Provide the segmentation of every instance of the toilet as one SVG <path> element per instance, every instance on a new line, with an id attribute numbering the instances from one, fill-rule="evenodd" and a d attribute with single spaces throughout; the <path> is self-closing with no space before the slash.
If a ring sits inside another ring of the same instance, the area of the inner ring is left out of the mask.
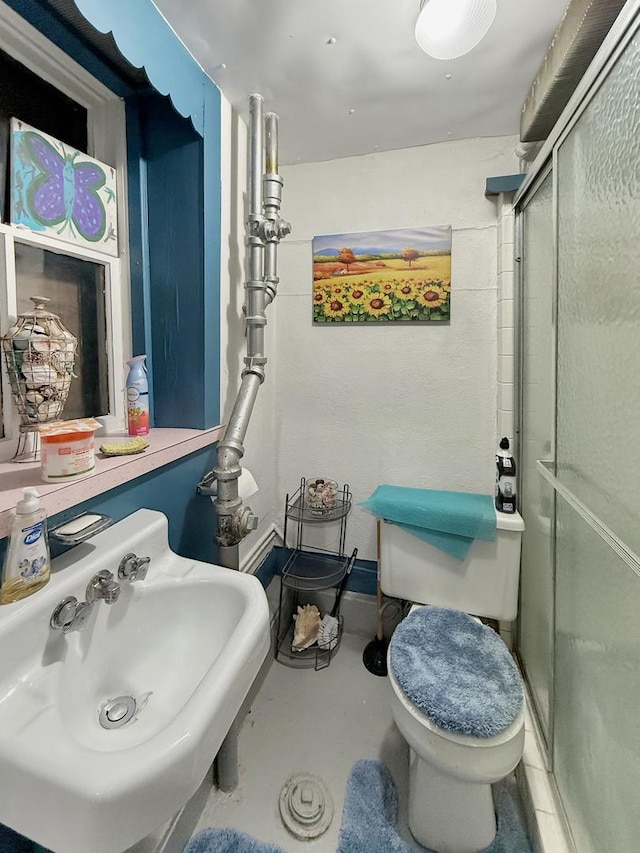
<path id="1" fill-rule="evenodd" d="M 477 616 L 513 622 L 517 613 L 521 537 L 525 526 L 519 514 L 496 513 L 497 535 L 494 541 L 475 540 L 465 560 L 459 561 L 390 522 L 381 522 L 379 564 L 381 590 L 387 595 L 415 603 L 396 630 L 389 645 L 388 666 L 393 717 L 410 750 L 409 799 L 409 827 L 414 837 L 423 846 L 438 853 L 478 853 L 491 844 L 497 832 L 491 785 L 507 776 L 521 759 L 524 743 L 524 706 L 522 681 L 512 656 L 498 635 Z"/>

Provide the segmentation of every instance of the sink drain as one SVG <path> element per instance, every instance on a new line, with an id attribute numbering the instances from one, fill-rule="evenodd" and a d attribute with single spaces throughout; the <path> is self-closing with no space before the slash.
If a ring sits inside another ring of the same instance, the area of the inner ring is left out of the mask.
<path id="1" fill-rule="evenodd" d="M 280 794 L 279 804 L 281 817 L 286 827 L 292 834 L 301 839 L 314 839 L 323 834 L 331 824 L 333 816 L 333 803 L 328 790 L 322 780 L 312 775 L 301 775 L 293 777 L 287 781 Z"/>
<path id="2" fill-rule="evenodd" d="M 136 700 L 130 696 L 120 696 L 104 703 L 99 712 L 99 722 L 102 727 L 106 729 L 112 729 L 122 727 L 133 718 L 137 710 Z"/>

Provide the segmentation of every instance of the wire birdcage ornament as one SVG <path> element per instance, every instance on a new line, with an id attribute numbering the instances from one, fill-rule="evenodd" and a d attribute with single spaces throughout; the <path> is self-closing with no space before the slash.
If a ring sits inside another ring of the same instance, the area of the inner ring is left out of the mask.
<path id="1" fill-rule="evenodd" d="M 67 330 L 57 315 L 47 310 L 46 304 L 51 301 L 46 297 L 29 297 L 34 304 L 33 310 L 19 314 L 15 323 L 1 339 L 12 395 L 20 420 L 18 448 L 12 461 L 18 462 L 37 461 L 40 457 L 39 427 L 44 423 L 59 420 L 68 397 L 71 381 L 75 376 L 73 371 L 77 346 L 77 338 Z"/>

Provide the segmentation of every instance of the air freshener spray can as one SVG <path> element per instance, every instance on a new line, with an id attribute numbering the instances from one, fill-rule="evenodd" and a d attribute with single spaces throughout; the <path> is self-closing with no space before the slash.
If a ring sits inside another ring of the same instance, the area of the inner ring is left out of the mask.
<path id="1" fill-rule="evenodd" d="M 145 363 L 146 355 L 141 355 L 128 360 L 129 372 L 126 383 L 127 409 L 128 434 L 132 436 L 146 435 L 150 432 L 149 409 L 149 398 L 147 372 Z"/>

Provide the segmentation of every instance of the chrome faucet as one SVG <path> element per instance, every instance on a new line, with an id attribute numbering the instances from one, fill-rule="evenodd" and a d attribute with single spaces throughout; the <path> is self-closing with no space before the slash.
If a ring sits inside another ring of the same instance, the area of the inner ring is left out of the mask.
<path id="1" fill-rule="evenodd" d="M 86 602 L 79 602 L 75 596 L 69 596 L 62 599 L 55 608 L 50 618 L 50 627 L 54 630 L 62 631 L 64 633 L 82 629 L 86 621 L 93 609 L 93 604 Z"/>
<path id="2" fill-rule="evenodd" d="M 107 570 L 101 570 L 92 578 L 87 586 L 86 593 L 86 599 L 87 603 L 92 604 L 98 600 L 102 600 L 107 604 L 113 604 L 119 597 L 121 590 L 119 583 L 115 579 L 113 573 Z"/>
<path id="3" fill-rule="evenodd" d="M 144 580 L 148 570 L 151 558 L 149 557 L 138 557 L 133 553 L 128 553 L 122 559 L 119 565 L 118 574 L 119 579 L 125 581 L 134 582 L 138 580 Z"/>
<path id="4" fill-rule="evenodd" d="M 69 596 L 62 599 L 55 608 L 50 618 L 50 627 L 54 630 L 58 630 L 64 633 L 82 629 L 91 612 L 96 601 L 102 600 L 107 604 L 113 604 L 119 597 L 121 589 L 113 574 L 107 570 L 101 570 L 90 580 L 86 590 L 86 600 L 82 603 L 74 596 Z"/>

